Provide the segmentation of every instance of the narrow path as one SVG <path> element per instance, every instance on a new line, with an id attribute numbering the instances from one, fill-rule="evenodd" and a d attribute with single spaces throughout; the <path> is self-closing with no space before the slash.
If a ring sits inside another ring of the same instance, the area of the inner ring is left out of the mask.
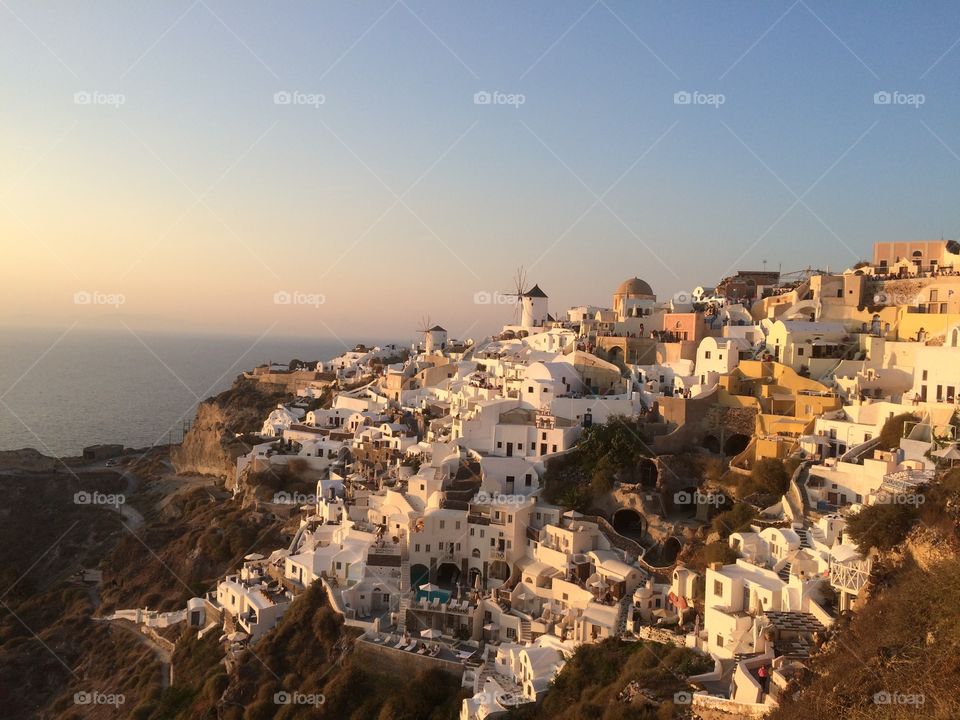
<path id="1" fill-rule="evenodd" d="M 161 666 L 161 688 L 165 690 L 170 686 L 173 672 L 173 666 L 172 655 L 169 651 L 158 644 L 151 638 L 140 631 L 139 627 L 127 620 L 108 620 L 104 619 L 100 621 L 110 623 L 115 627 L 121 628 L 126 632 L 136 638 L 138 642 L 150 648 Z"/>

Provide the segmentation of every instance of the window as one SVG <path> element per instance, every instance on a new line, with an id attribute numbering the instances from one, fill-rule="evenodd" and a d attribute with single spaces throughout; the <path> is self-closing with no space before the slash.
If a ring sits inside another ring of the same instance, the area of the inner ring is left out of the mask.
<path id="1" fill-rule="evenodd" d="M 541 434 L 541 438 L 542 440 L 546 440 L 547 438 L 547 434 L 546 432 L 542 432 Z"/>
<path id="2" fill-rule="evenodd" d="M 530 474 L 525 475 L 525 485 L 526 487 L 530 487 L 532 483 L 532 479 Z"/>
<path id="3" fill-rule="evenodd" d="M 503 447 L 503 445 L 502 441 L 498 441 L 497 444 L 497 448 L 499 449 Z"/>
<path id="4" fill-rule="evenodd" d="M 438 543 L 438 550 L 442 551 L 444 548 L 444 544 L 442 541 Z"/>
<path id="5" fill-rule="evenodd" d="M 804 348 L 800 347 L 797 350 L 798 357 L 799 356 L 803 356 L 804 354 Z"/>
<path id="6" fill-rule="evenodd" d="M 445 529 L 445 520 L 440 520 L 439 523 L 439 528 L 442 529 L 440 530 Z"/>
<path id="7" fill-rule="evenodd" d="M 922 373 L 922 379 L 923 381 L 927 381 L 928 379 L 928 370 L 923 370 Z"/>
<path id="8" fill-rule="evenodd" d="M 705 359 L 711 359 L 712 353 L 711 351 L 706 351 L 705 354 Z"/>
<path id="9" fill-rule="evenodd" d="M 716 645 L 719 647 L 723 647 L 724 641 L 722 635 L 717 635 L 716 640 Z"/>
<path id="10" fill-rule="evenodd" d="M 723 585 L 721 581 L 715 580 L 713 589 L 714 595 L 718 596 L 722 598 L 723 594 Z"/>
<path id="11" fill-rule="evenodd" d="M 461 529 L 461 520 L 460 522 L 459 520 L 455 522 L 455 529 L 457 530 Z"/>
<path id="12" fill-rule="evenodd" d="M 558 445 L 554 444 L 552 446 L 552 452 L 557 452 L 557 446 Z"/>
<path id="13" fill-rule="evenodd" d="M 426 544 L 425 549 L 425 550 L 428 554 L 431 550 L 431 546 L 430 544 Z"/>
<path id="14" fill-rule="evenodd" d="M 532 386 L 528 386 L 528 393 L 532 393 L 531 394 L 535 391 L 534 390 Z"/>
<path id="15" fill-rule="evenodd" d="M 415 552 L 419 553 L 421 548 L 421 546 L 418 542 L 416 545 L 415 543 Z"/>
<path id="16" fill-rule="evenodd" d="M 475 528 L 471 527 L 470 530 L 470 536 L 474 536 L 475 534 Z"/>

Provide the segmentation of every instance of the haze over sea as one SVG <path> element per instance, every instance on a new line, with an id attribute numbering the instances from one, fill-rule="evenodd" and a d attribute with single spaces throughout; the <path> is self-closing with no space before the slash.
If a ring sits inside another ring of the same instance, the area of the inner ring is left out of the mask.
<path id="1" fill-rule="evenodd" d="M 294 357 L 304 361 L 329 360 L 360 342 L 375 343 L 370 339 L 340 341 L 328 338 L 252 337 L 181 335 L 86 329 L 39 329 L 3 328 L 0 334 L 0 451 L 32 447 L 44 453 L 63 456 L 78 455 L 84 446 L 99 443 L 122 443 L 128 447 L 143 447 L 179 439 L 183 420 L 192 420 L 199 401 L 228 388 L 239 373 L 269 361 L 286 363 Z"/>

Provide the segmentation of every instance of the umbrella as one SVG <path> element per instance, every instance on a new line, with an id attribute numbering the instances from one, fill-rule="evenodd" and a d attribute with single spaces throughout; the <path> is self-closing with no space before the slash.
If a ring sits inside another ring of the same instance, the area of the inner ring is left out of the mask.
<path id="1" fill-rule="evenodd" d="M 434 592 L 442 589 L 438 586 L 429 582 L 419 586 L 420 590 L 427 593 Z"/>
<path id="2" fill-rule="evenodd" d="M 799 442 L 804 443 L 811 443 L 824 446 L 829 446 L 831 443 L 829 439 L 825 437 L 816 435 L 804 435 L 799 438 Z"/>
<path id="3" fill-rule="evenodd" d="M 480 573 L 475 574 L 474 588 L 478 591 L 482 589 L 482 579 Z"/>
<path id="4" fill-rule="evenodd" d="M 438 629 L 434 628 L 430 628 L 421 631 L 420 635 L 424 638 L 431 639 L 435 639 L 441 637 L 442 631 Z"/>
<path id="5" fill-rule="evenodd" d="M 265 557 L 261 554 L 257 553 L 251 553 L 246 555 L 244 559 L 250 561 L 262 560 Z"/>
<path id="6" fill-rule="evenodd" d="M 241 631 L 236 631 L 227 635 L 227 639 L 231 642 L 237 642 L 242 641 L 248 639 L 248 635 Z"/>

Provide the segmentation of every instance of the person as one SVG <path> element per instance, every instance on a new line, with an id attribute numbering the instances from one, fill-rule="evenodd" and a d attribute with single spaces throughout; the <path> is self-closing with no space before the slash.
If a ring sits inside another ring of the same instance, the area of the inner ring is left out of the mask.
<path id="1" fill-rule="evenodd" d="M 766 693 L 768 690 L 768 679 L 769 681 L 767 666 L 762 664 L 758 670 L 758 675 L 760 682 L 761 687 L 763 692 Z"/>

